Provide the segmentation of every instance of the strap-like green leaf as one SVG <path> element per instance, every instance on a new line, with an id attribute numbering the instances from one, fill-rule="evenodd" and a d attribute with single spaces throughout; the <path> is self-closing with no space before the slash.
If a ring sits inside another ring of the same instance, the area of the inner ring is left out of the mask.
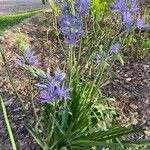
<path id="1" fill-rule="evenodd" d="M 37 134 L 33 131 L 28 128 L 27 129 L 30 133 L 37 143 L 38 144 L 40 145 L 43 150 L 45 149 L 44 142 L 43 143 L 41 139 L 40 139 L 38 134 Z"/>
<path id="2" fill-rule="evenodd" d="M 3 101 L 2 97 L 0 97 L 0 103 L 2 107 L 3 112 L 6 125 L 9 135 L 12 146 L 12 148 L 13 150 L 17 150 L 16 145 L 12 131 L 9 121 L 7 114 L 7 113 L 4 102 Z"/>

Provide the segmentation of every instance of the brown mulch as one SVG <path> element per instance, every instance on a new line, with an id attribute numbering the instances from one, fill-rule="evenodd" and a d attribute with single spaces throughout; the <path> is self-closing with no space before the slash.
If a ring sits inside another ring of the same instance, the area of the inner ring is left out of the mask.
<path id="1" fill-rule="evenodd" d="M 108 84 L 103 87 L 103 91 L 105 94 L 115 98 L 116 101 L 113 105 L 117 108 L 119 116 L 118 115 L 119 120 L 126 123 L 128 120 L 135 127 L 141 126 L 146 128 L 150 128 L 150 78 L 150 57 L 140 58 L 140 59 L 132 61 L 126 60 L 124 66 L 118 65 L 114 66 L 114 80 L 110 81 Z M 52 72 L 61 66 L 63 66 L 62 55 L 59 50 L 59 46 L 57 43 L 57 39 L 51 27 L 52 26 L 51 17 L 52 17 L 50 13 L 43 13 L 35 16 L 25 21 L 20 25 L 14 29 L 12 29 L 4 34 L 5 39 L 2 44 L 4 51 L 5 55 L 7 58 L 9 66 L 12 70 L 12 75 L 18 90 L 24 91 L 24 97 L 26 93 L 27 85 L 26 79 L 21 70 L 16 64 L 15 62 L 17 50 L 16 39 L 19 28 L 25 37 L 25 42 L 29 44 L 31 48 L 36 54 L 38 58 L 42 64 L 42 68 L 50 68 Z M 24 116 L 19 104 L 11 90 L 10 86 L 8 82 L 2 61 L 0 59 L 0 94 L 3 97 L 6 104 L 8 113 L 11 123 L 17 144 L 17 150 L 38 150 L 39 148 L 35 143 L 33 139 L 30 135 L 26 129 L 24 120 Z M 11 148 L 10 142 L 7 133 L 2 115 L 1 108 L 0 110 L 0 150 L 10 150 Z M 146 131 L 142 136 L 146 137 L 150 136 L 150 131 Z M 55 45 L 53 45 L 53 41 L 55 41 Z M 49 31 L 47 35 L 47 28 Z"/>
<path id="2" fill-rule="evenodd" d="M 103 88 L 103 92 L 107 95 L 115 98 L 116 101 L 114 105 L 118 111 L 119 117 L 119 121 L 124 122 L 124 123 L 128 121 L 133 127 L 142 127 L 147 129 L 147 132 L 146 130 L 143 138 L 146 138 L 150 136 L 150 57 L 145 57 L 145 58 L 132 61 L 128 60 L 126 60 L 124 65 L 122 66 L 119 64 L 113 67 L 115 75 L 115 79 L 109 82 L 109 84 L 104 86 Z"/>

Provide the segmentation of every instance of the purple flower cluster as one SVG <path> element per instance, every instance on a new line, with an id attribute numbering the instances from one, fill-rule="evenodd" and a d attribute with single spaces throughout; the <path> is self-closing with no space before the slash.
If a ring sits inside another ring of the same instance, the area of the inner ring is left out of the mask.
<path id="1" fill-rule="evenodd" d="M 75 0 L 74 3 L 74 11 L 76 12 L 72 13 L 70 8 L 71 7 L 67 6 L 66 7 L 67 3 L 65 3 L 66 5 L 61 9 L 61 15 L 59 16 L 59 20 L 60 30 L 63 35 L 64 35 L 66 43 L 69 44 L 76 44 L 79 40 L 80 37 L 84 34 L 81 23 L 81 16 L 83 16 L 87 14 L 88 13 L 89 3 L 90 5 L 89 0 Z"/>
<path id="2" fill-rule="evenodd" d="M 117 53 L 119 50 L 121 46 L 119 42 L 114 42 L 116 43 L 113 43 L 110 49 L 110 53 L 111 55 Z"/>
<path id="3" fill-rule="evenodd" d="M 69 44 L 74 44 L 78 42 L 81 35 L 83 35 L 83 31 L 81 25 L 81 21 L 78 17 L 74 16 L 73 15 L 68 13 L 69 14 L 60 15 L 59 19 L 60 25 L 60 29 L 65 38 L 66 43 Z"/>
<path id="4" fill-rule="evenodd" d="M 56 98 L 57 96 L 61 102 L 64 99 L 69 99 L 69 93 L 70 89 L 66 89 L 64 85 L 64 83 L 65 73 L 57 72 L 56 71 L 55 76 L 56 77 L 52 78 L 49 72 L 47 74 L 47 81 L 43 83 L 38 83 L 34 85 L 40 88 L 40 90 L 39 99 L 41 103 L 48 103 L 52 101 L 54 102 Z"/>
<path id="5" fill-rule="evenodd" d="M 29 48 L 30 47 L 26 47 L 26 49 L 24 51 L 23 55 L 20 55 L 16 54 L 17 56 L 17 64 L 20 65 L 26 64 L 29 65 L 39 65 L 40 64 L 34 55 L 34 51 L 33 53 Z"/>
<path id="6" fill-rule="evenodd" d="M 148 25 L 144 23 L 143 19 L 141 17 L 138 6 L 137 5 L 137 4 L 136 0 L 116 0 L 116 3 L 111 5 L 111 8 L 115 10 L 117 12 L 121 14 L 122 18 L 122 22 L 125 27 L 128 28 L 133 26 L 138 28 L 140 29 L 144 29 L 148 27 Z"/>

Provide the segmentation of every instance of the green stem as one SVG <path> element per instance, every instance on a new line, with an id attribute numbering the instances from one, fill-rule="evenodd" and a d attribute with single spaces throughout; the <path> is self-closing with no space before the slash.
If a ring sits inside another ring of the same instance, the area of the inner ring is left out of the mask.
<path id="1" fill-rule="evenodd" d="M 28 74 L 29 82 L 29 89 L 30 93 L 31 103 L 35 117 L 42 130 L 43 130 L 43 127 L 37 114 L 36 109 L 34 102 L 34 100 L 32 90 L 32 85 L 31 78 L 30 74 Z"/>
<path id="2" fill-rule="evenodd" d="M 73 48 L 73 45 L 70 45 L 70 49 L 71 48 L 69 52 L 69 61 L 68 59 L 69 65 L 69 70 L 68 68 L 69 72 L 69 87 L 71 87 L 71 83 L 73 75 L 73 70 L 75 63 L 75 52 Z"/>
<path id="3" fill-rule="evenodd" d="M 12 145 L 12 149 L 15 150 L 17 150 L 16 145 L 12 131 L 9 121 L 7 113 L 5 106 L 5 105 L 1 96 L 0 97 L 0 104 L 1 104 L 4 116 L 4 117 L 8 131 L 10 139 Z"/>
<path id="4" fill-rule="evenodd" d="M 54 133 L 55 123 L 56 116 L 57 106 L 57 101 L 55 99 L 55 105 L 54 103 L 53 110 L 54 108 L 53 116 L 51 116 L 52 118 L 52 123 L 51 130 L 48 137 L 48 142 L 51 142 L 51 139 Z"/>
<path id="5" fill-rule="evenodd" d="M 82 37 L 81 39 L 79 45 L 78 58 L 78 64 L 80 61 L 81 54 L 82 44 Z"/>
<path id="6" fill-rule="evenodd" d="M 55 27 L 56 33 L 58 40 L 60 46 L 62 50 L 66 63 L 68 66 L 68 61 L 66 53 L 64 48 L 60 39 L 58 28 L 57 22 L 57 18 L 58 17 L 54 16 L 54 20 L 53 24 L 55 24 L 53 26 Z"/>
<path id="7" fill-rule="evenodd" d="M 91 96 L 91 94 L 96 83 L 99 78 L 101 79 L 102 76 L 104 71 L 105 62 L 105 58 L 102 58 L 101 63 L 100 62 L 99 67 L 97 75 L 91 86 L 90 90 L 88 92 L 87 98 Z"/>
<path id="8" fill-rule="evenodd" d="M 75 12 L 74 5 L 74 0 L 70 0 L 71 4 L 71 10 L 73 15 L 75 16 Z"/>

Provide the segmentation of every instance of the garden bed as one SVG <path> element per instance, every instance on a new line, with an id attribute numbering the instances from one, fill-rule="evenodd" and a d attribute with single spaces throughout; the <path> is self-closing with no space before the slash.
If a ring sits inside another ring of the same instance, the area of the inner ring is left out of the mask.
<path id="1" fill-rule="evenodd" d="M 150 78 L 149 80 L 150 72 L 150 57 L 149 56 L 141 58 L 135 60 L 125 59 L 125 63 L 122 67 L 120 64 L 116 64 L 113 68 L 113 76 L 112 80 L 103 85 L 103 92 L 107 95 L 114 98 L 116 100 L 112 104 L 118 111 L 118 119 L 125 123 L 131 122 L 134 127 L 139 127 L 150 128 Z M 51 14 L 47 12 L 39 14 L 25 21 L 18 26 L 11 30 L 4 33 L 5 40 L 1 43 L 4 50 L 5 55 L 11 68 L 12 72 L 11 74 L 16 85 L 18 90 L 22 91 L 24 96 L 27 95 L 26 90 L 27 86 L 26 79 L 16 64 L 16 53 L 18 52 L 16 38 L 18 33 L 18 29 L 22 32 L 25 38 L 25 42 L 28 43 L 35 52 L 42 63 L 41 68 L 45 69 L 49 67 L 52 72 L 57 68 L 63 66 L 63 58 L 61 52 L 57 43 L 57 39 L 53 30 L 51 21 Z M 18 149 L 25 150 L 30 150 L 34 149 L 39 150 L 34 141 L 28 132 L 25 127 L 24 117 L 18 101 L 16 99 L 13 93 L 8 92 L 11 90 L 2 61 L 0 59 L 0 93 L 4 99 L 7 106 L 7 110 L 9 115 L 13 131 L 16 136 L 16 140 Z M 0 132 L 2 128 L 2 133 L 0 133 L 0 148 L 7 150 L 11 149 L 9 145 L 11 144 L 8 139 L 7 132 L 4 127 L 4 122 L 0 113 Z M 150 135 L 150 131 L 148 131 L 135 138 L 146 138 Z M 28 102 L 26 107 L 30 107 L 30 102 L 26 96 Z M 48 49 L 51 45 L 55 47 L 55 49 Z"/>

